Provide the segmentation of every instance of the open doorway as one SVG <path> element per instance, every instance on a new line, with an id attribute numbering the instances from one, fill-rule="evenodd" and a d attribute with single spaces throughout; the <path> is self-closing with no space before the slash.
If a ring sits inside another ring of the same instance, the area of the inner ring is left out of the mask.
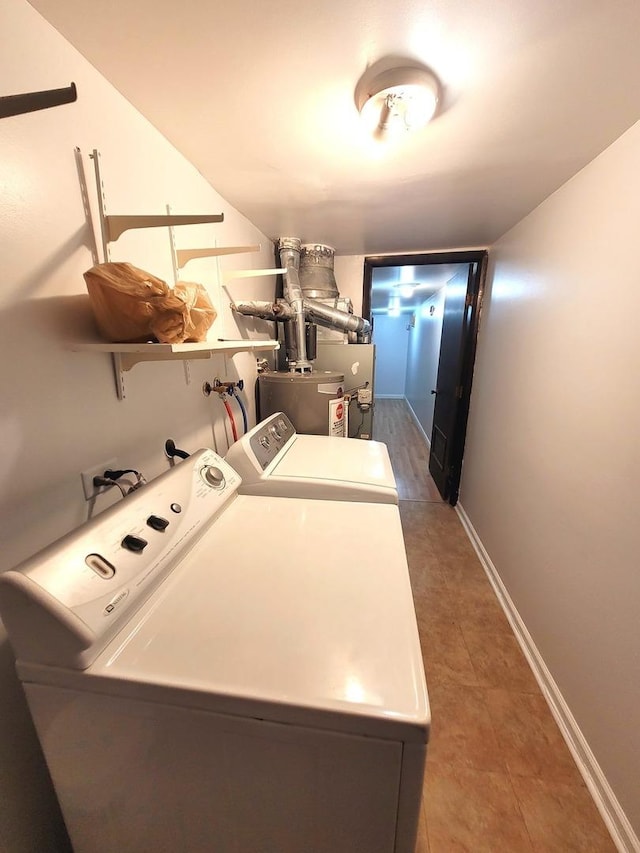
<path id="1" fill-rule="evenodd" d="M 428 480 L 430 472 L 441 498 L 453 505 L 457 502 L 465 440 L 480 308 L 486 268 L 487 251 L 472 251 L 364 258 L 363 315 L 373 322 L 373 340 L 376 345 L 376 396 L 378 401 L 402 400 L 428 446 L 428 465 L 417 455 L 414 475 Z"/>

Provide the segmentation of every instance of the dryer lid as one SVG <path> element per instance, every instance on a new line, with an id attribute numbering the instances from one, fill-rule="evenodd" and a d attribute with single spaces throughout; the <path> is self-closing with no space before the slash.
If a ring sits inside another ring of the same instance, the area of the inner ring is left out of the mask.
<path id="1" fill-rule="evenodd" d="M 277 461 L 270 473 L 274 477 L 301 478 L 344 482 L 358 484 L 365 484 L 385 489 L 397 489 L 386 445 L 379 442 L 323 436 L 297 434 L 294 440 Z"/>

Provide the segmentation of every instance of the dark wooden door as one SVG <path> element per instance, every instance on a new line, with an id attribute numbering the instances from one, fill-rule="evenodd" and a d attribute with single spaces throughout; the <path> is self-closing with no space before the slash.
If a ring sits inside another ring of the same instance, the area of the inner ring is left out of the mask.
<path id="1" fill-rule="evenodd" d="M 475 264 L 470 264 L 466 271 L 461 271 L 447 283 L 446 290 L 439 363 L 436 388 L 431 390 L 435 397 L 433 424 L 429 462 L 429 470 L 443 499 L 450 500 L 454 491 L 457 500 L 455 437 L 456 425 L 459 421 L 459 411 L 464 394 L 463 375 L 465 360 L 465 343 L 468 337 L 472 300 L 472 284 Z"/>

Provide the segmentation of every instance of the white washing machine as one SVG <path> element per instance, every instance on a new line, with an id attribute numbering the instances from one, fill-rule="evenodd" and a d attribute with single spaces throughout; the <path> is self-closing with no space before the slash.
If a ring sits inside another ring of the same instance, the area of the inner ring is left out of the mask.
<path id="1" fill-rule="evenodd" d="M 315 435 L 298 434 L 288 417 L 283 413 L 276 413 L 261 422 L 231 446 L 225 458 L 242 477 L 241 492 L 245 494 L 282 496 L 330 500 L 361 501 L 398 504 L 397 488 L 386 445 L 380 442 Z"/>
<path id="2" fill-rule="evenodd" d="M 240 477 L 213 451 L 203 449 L 11 572 L 0 575 L 0 611 L 17 657 L 17 667 L 76 853 L 177 853 L 414 853 L 430 714 L 398 510 L 394 505 L 239 495 Z M 346 565 L 338 537 L 346 524 L 367 529 L 368 536 Z"/>

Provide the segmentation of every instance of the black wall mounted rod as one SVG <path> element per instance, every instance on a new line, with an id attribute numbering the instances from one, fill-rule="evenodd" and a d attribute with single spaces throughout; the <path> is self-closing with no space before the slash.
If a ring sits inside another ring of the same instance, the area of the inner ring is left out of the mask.
<path id="1" fill-rule="evenodd" d="M 77 101 L 77 94 L 76 85 L 72 82 L 68 87 L 43 91 L 0 97 L 0 119 L 12 116 L 45 109 Z"/>

